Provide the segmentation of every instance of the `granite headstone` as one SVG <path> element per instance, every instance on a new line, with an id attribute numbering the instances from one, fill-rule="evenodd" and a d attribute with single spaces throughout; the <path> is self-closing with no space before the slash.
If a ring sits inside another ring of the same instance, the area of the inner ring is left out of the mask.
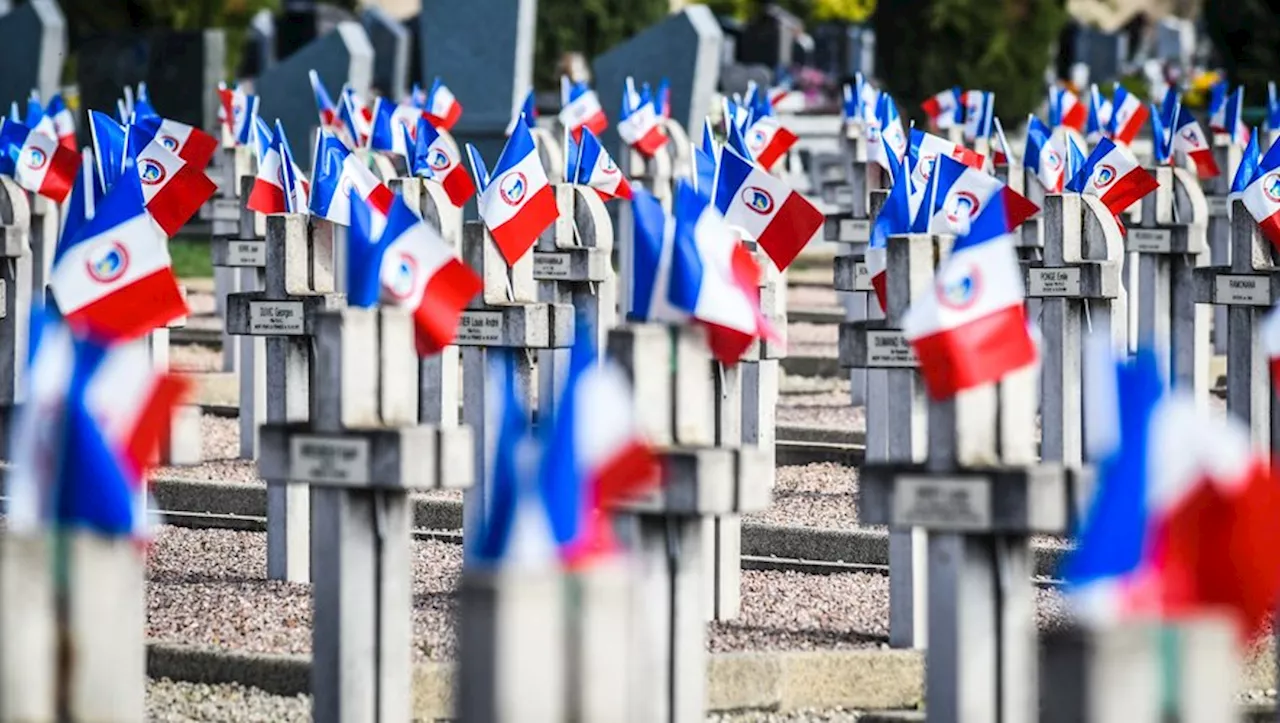
<path id="1" fill-rule="evenodd" d="M 408 72 L 409 34 L 404 25 L 376 7 L 369 7 L 362 14 L 361 21 L 368 35 L 374 50 L 373 86 L 386 95 L 399 100 L 408 94 Z"/>
<path id="2" fill-rule="evenodd" d="M 29 96 L 32 89 L 38 90 L 42 98 L 47 98 L 59 89 L 63 67 L 67 53 L 67 30 L 65 17 L 54 0 L 33 0 L 0 17 L 0 66 L 6 70 L 0 75 L 0 100 L 7 109 L 12 101 L 22 102 Z"/>

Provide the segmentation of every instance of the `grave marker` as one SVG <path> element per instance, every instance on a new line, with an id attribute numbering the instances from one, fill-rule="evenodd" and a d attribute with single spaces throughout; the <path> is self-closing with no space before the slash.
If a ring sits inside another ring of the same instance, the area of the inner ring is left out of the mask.
<path id="1" fill-rule="evenodd" d="M 378 6 L 365 7 L 361 15 L 361 22 L 367 32 L 374 51 L 374 63 L 372 85 L 388 98 L 398 100 L 407 96 L 409 77 L 409 34 L 404 25 L 389 16 Z"/>
<path id="2" fill-rule="evenodd" d="M 0 45 L 0 60 L 8 70 L 0 80 L 0 100 L 6 109 L 11 102 L 24 103 L 33 89 L 38 90 L 42 99 L 47 99 L 60 88 L 63 65 L 67 56 L 67 33 L 65 17 L 55 0 L 31 0 L 0 17 L 0 37 L 5 39 Z"/>
<path id="3" fill-rule="evenodd" d="M 1208 208 L 1208 238 L 1211 262 L 1214 267 L 1230 266 L 1231 260 L 1231 226 L 1228 195 L 1242 157 L 1242 150 L 1231 142 L 1229 135 L 1214 133 L 1213 138 L 1213 151 L 1214 159 L 1222 173 L 1218 176 L 1203 182 Z M 1228 307 L 1218 306 L 1213 309 L 1212 334 L 1213 354 L 1228 354 Z"/>
<path id="4" fill-rule="evenodd" d="M 0 285 L 0 407 L 3 417 L 12 418 L 18 405 L 25 401 L 27 368 L 29 352 L 29 327 L 33 301 L 32 294 L 32 255 L 28 243 L 30 213 L 28 194 L 10 178 L 0 178 Z M 3 428 L 5 449 L 9 443 L 9 423 Z"/>

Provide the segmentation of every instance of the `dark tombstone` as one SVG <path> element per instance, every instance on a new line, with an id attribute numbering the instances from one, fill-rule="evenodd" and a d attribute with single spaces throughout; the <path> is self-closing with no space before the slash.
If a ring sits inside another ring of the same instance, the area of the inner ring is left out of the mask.
<path id="1" fill-rule="evenodd" d="M 282 9 L 275 21 L 275 60 L 280 61 L 288 58 L 318 38 L 324 37 L 336 29 L 342 22 L 359 22 L 355 16 L 340 8 L 311 0 L 285 0 L 282 5 Z"/>
<path id="2" fill-rule="evenodd" d="M 314 69 L 331 96 L 336 98 L 344 84 L 349 83 L 358 94 L 367 95 L 371 84 L 373 64 L 373 48 L 365 31 L 359 23 L 346 22 L 340 24 L 330 33 L 314 41 L 268 69 L 254 82 L 254 91 L 260 98 L 259 114 L 270 123 L 279 119 L 283 125 L 297 161 L 304 169 L 309 168 L 313 150 L 313 131 L 320 123 L 308 73 Z"/>
<path id="3" fill-rule="evenodd" d="M 773 86 L 774 74 L 769 68 L 761 65 L 745 65 L 735 64 L 721 68 L 720 90 L 724 95 L 744 94 L 753 82 L 757 87 L 768 88 Z"/>
<path id="4" fill-rule="evenodd" d="M 463 106 L 463 113 L 453 132 L 460 146 L 464 143 L 473 143 L 491 167 L 505 142 L 505 131 L 515 109 L 522 102 L 531 87 L 537 3 L 533 0 L 423 0 L 419 23 L 419 44 L 424 82 L 439 76 Z"/>
<path id="5" fill-rule="evenodd" d="M 0 66 L 6 70 L 0 75 L 0 100 L 5 109 L 14 101 L 21 103 L 29 96 L 32 89 L 37 89 L 43 98 L 47 98 L 58 90 L 67 51 L 67 35 L 65 18 L 54 0 L 33 0 L 0 17 Z"/>
<path id="6" fill-rule="evenodd" d="M 218 101 L 215 89 L 225 74 L 225 37 L 221 29 L 200 31 L 175 31 L 159 30 L 146 33 L 102 35 L 85 39 L 78 51 L 77 80 L 80 91 L 82 113 L 92 110 L 104 110 L 112 113 L 124 89 L 146 81 L 152 105 L 165 117 L 207 130 L 216 128 Z M 89 142 L 88 125 L 82 115 L 79 125 L 82 143 Z"/>
<path id="7" fill-rule="evenodd" d="M 1083 28 L 1076 37 L 1075 60 L 1090 67 L 1090 81 L 1103 87 L 1118 77 L 1123 56 L 1123 35 L 1103 32 L 1092 28 Z"/>
<path id="8" fill-rule="evenodd" d="M 262 10 L 255 14 L 249 24 L 243 44 L 241 63 L 237 72 L 237 78 L 252 78 L 258 76 L 275 62 L 275 18 L 269 10 Z"/>
<path id="9" fill-rule="evenodd" d="M 399 100 L 408 94 L 408 64 L 409 42 L 408 33 L 404 26 L 377 7 L 369 7 L 362 14 L 361 21 L 368 35 L 374 50 L 373 86 L 389 97 Z"/>
<path id="10" fill-rule="evenodd" d="M 420 14 L 402 21 L 402 26 L 406 30 L 408 41 L 408 57 L 407 61 L 408 71 L 408 84 L 418 83 L 426 89 L 430 84 L 424 73 L 423 66 L 420 26 Z"/>
<path id="11" fill-rule="evenodd" d="M 793 52 L 797 38 L 804 33 L 803 22 L 796 16 L 774 5 L 768 5 L 764 12 L 748 23 L 742 33 L 738 49 L 738 61 L 744 63 L 757 63 L 773 68 L 792 65 L 794 59 Z"/>
<path id="12" fill-rule="evenodd" d="M 721 63 L 722 67 L 731 65 L 737 62 L 737 46 L 744 24 L 740 21 L 730 16 L 717 16 L 716 19 L 722 31 L 722 44 Z"/>
<path id="13" fill-rule="evenodd" d="M 625 78 L 632 76 L 637 84 L 647 82 L 655 87 L 665 77 L 670 84 L 671 117 L 687 130 L 699 129 L 709 110 L 718 85 L 723 34 L 714 16 L 705 5 L 692 5 L 670 16 L 594 59 L 593 68 L 597 92 L 604 108 L 613 119 L 619 111 Z M 612 123 L 604 138 L 606 146 L 616 151 L 618 144 L 616 125 Z"/>

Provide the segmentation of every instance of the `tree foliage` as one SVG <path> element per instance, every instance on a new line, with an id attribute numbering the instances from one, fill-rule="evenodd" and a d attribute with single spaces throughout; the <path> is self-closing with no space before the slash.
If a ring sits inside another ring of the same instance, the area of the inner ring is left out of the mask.
<path id="1" fill-rule="evenodd" d="M 880 3 L 872 19 L 876 34 L 876 76 L 898 101 L 902 112 L 923 120 L 919 102 L 945 88 L 956 86 L 994 91 L 997 115 L 1014 126 L 1041 102 L 1045 94 L 1043 74 L 1051 60 L 1051 48 L 1066 18 L 1063 0 L 895 0 L 891 3 Z"/>
<path id="2" fill-rule="evenodd" d="M 537 31 L 535 47 L 534 72 L 535 87 L 543 91 L 558 88 L 561 62 L 564 53 L 581 52 L 588 63 L 596 56 L 661 20 L 669 11 L 669 0 L 539 0 L 537 8 Z"/>
<path id="3" fill-rule="evenodd" d="M 1266 0 L 1205 0 L 1203 11 L 1207 33 L 1214 46 L 1216 59 L 1226 71 L 1231 84 L 1245 85 L 1246 101 L 1252 105 L 1263 104 L 1267 96 L 1267 81 L 1280 80 L 1280 17 L 1273 3 Z"/>

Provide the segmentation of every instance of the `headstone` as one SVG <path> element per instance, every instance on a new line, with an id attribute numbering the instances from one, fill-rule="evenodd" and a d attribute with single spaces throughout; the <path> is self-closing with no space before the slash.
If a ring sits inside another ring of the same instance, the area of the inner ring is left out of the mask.
<path id="1" fill-rule="evenodd" d="M 595 87 L 604 108 L 612 117 L 620 110 L 625 79 L 631 75 L 637 84 L 648 82 L 654 87 L 664 78 L 669 80 L 671 109 L 670 116 L 686 129 L 700 128 L 709 111 L 718 85 L 723 34 L 712 12 L 704 5 L 692 5 L 654 25 L 593 59 Z M 615 122 L 602 139 L 609 150 L 620 148 Z M 614 158 L 621 158 L 621 153 L 614 153 Z"/>
<path id="2" fill-rule="evenodd" d="M 535 0 L 469 0 L 465 2 L 450 0 L 423 0 L 419 23 L 419 38 L 423 81 L 439 76 L 455 95 L 465 111 L 452 132 L 459 144 L 473 143 L 485 158 L 497 158 L 505 141 L 505 130 L 512 116 L 533 83 L 533 60 L 537 4 Z"/>
<path id="3" fill-rule="evenodd" d="M 7 69 L 0 80 L 0 99 L 6 109 L 14 100 L 21 105 L 34 89 L 38 90 L 42 98 L 46 99 L 59 90 L 63 67 L 68 53 L 66 19 L 55 0 L 31 0 L 0 17 L 0 64 Z"/>
<path id="4" fill-rule="evenodd" d="M 361 16 L 361 21 L 368 35 L 374 50 L 374 65 L 372 85 L 387 97 L 398 100 L 407 96 L 409 75 L 409 34 L 404 25 L 375 6 L 365 8 Z"/>
<path id="5" fill-rule="evenodd" d="M 336 98 L 342 86 L 348 82 L 357 93 L 367 94 L 371 85 L 374 59 L 373 49 L 365 30 L 358 22 L 342 22 L 329 34 L 318 38 L 288 57 L 281 60 L 255 80 L 254 90 L 260 99 L 259 115 L 270 122 L 279 119 L 291 141 L 296 161 L 304 168 L 309 167 L 314 153 L 313 133 L 320 123 L 309 79 L 309 72 L 314 69 L 331 96 Z"/>
<path id="6" fill-rule="evenodd" d="M 1203 182 L 1209 212 L 1208 229 L 1211 263 L 1217 267 L 1228 266 L 1231 262 L 1231 224 L 1228 206 L 1228 197 L 1232 180 L 1235 176 L 1241 160 L 1242 150 L 1230 140 L 1229 135 L 1214 133 L 1213 138 L 1213 152 L 1215 161 L 1223 172 L 1216 177 Z M 1213 312 L 1212 334 L 1214 355 L 1227 354 L 1228 306 L 1216 306 Z"/>
<path id="7" fill-rule="evenodd" d="M 776 5 L 770 4 L 765 8 L 764 12 L 748 23 L 742 32 L 738 50 L 738 61 L 744 63 L 758 63 L 770 68 L 790 67 L 793 63 L 793 49 L 796 42 L 804 32 L 803 22 L 796 16 Z"/>
<path id="8" fill-rule="evenodd" d="M 276 42 L 275 20 L 270 10 L 264 9 L 254 15 L 248 26 L 243 43 L 241 62 L 236 77 L 245 78 L 256 78 L 276 62 L 275 46 Z"/>
<path id="9" fill-rule="evenodd" d="M 26 370 L 28 359 L 29 325 L 32 308 L 32 256 L 29 245 L 30 210 L 27 193 L 9 178 L 0 178 L 0 257 L 0 341 L 0 407 L 3 418 L 12 419 L 18 405 L 26 399 Z M 4 445 L 8 445 L 9 430 L 4 428 Z"/>
<path id="10" fill-rule="evenodd" d="M 344 23 L 359 22 L 355 16 L 334 4 L 312 0 L 285 0 L 280 13 L 275 20 L 275 43 L 274 56 L 278 61 L 286 60 L 318 39 L 327 36 Z"/>

